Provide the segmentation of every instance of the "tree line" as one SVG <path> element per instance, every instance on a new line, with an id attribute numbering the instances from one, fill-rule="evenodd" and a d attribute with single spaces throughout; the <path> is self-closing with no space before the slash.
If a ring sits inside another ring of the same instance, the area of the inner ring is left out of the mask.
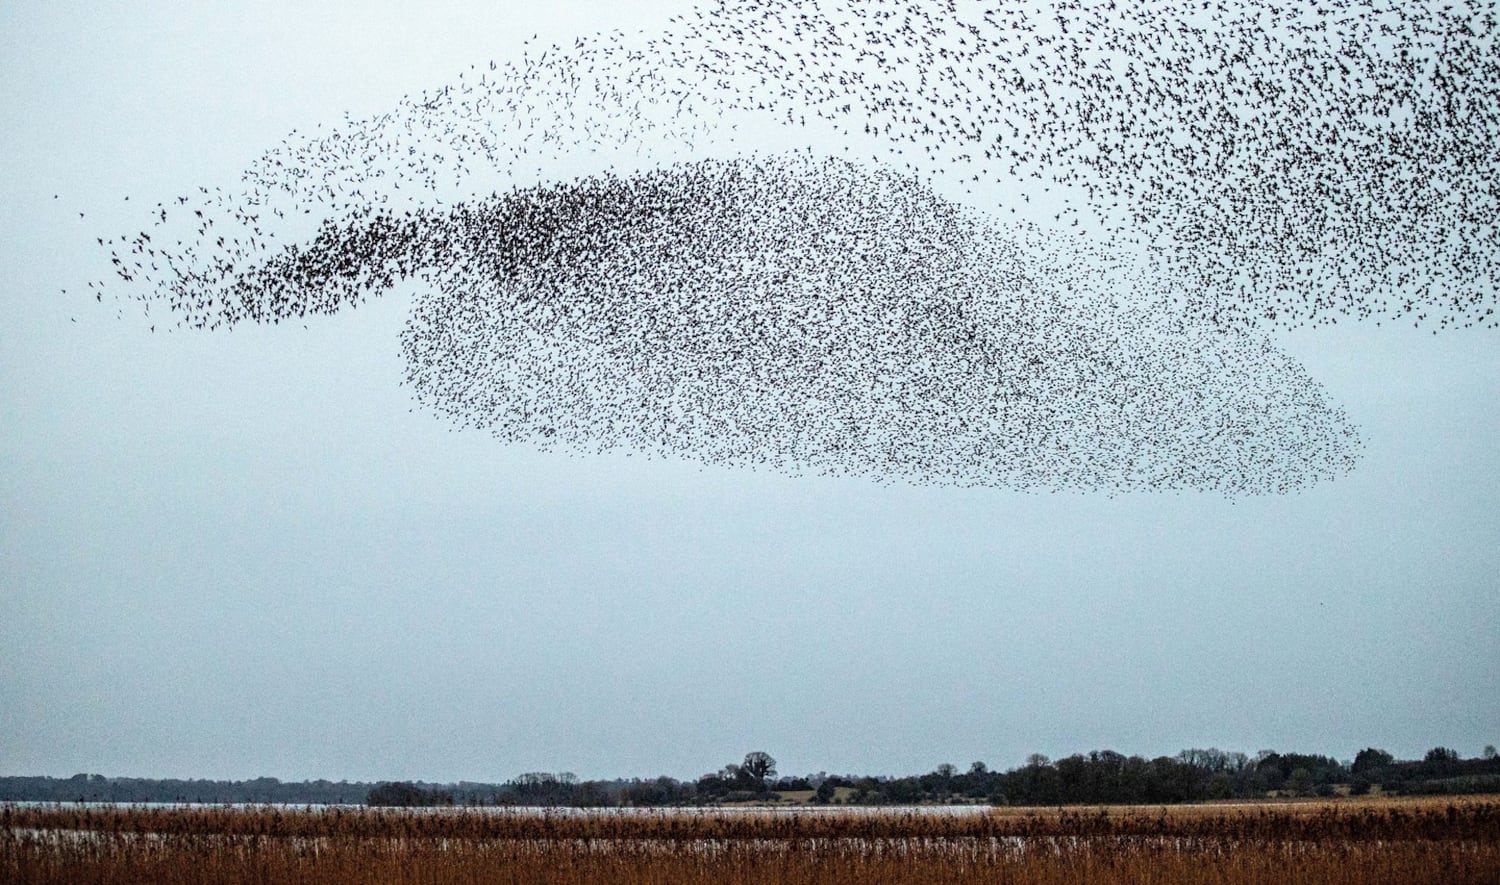
<path id="1" fill-rule="evenodd" d="M 1213 800 L 1365 794 L 1375 790 L 1389 794 L 1500 793 L 1500 756 L 1491 745 L 1479 757 L 1467 759 L 1451 748 L 1435 747 L 1418 760 L 1400 760 L 1379 748 L 1365 748 L 1347 762 L 1321 755 L 1265 751 L 1252 755 L 1215 749 L 1193 749 L 1150 759 L 1103 750 L 1052 760 L 1037 753 L 1023 765 L 1001 772 L 975 761 L 965 769 L 946 763 L 927 773 L 909 776 L 831 775 L 778 776 L 775 758 L 760 750 L 691 781 L 673 778 L 582 780 L 570 773 L 529 772 L 502 783 L 461 782 L 440 784 L 406 781 L 372 783 L 322 780 L 285 783 L 271 776 L 242 781 L 117 778 L 82 773 L 69 778 L 0 777 L 0 801 L 357 804 L 396 806 L 484 805 L 489 806 L 681 806 L 793 800 L 819 804 L 987 803 L 996 805 L 1163 804 Z"/>

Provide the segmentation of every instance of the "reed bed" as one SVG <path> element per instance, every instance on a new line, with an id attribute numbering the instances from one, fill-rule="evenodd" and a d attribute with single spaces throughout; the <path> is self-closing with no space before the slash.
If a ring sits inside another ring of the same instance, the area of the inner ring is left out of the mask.
<path id="1" fill-rule="evenodd" d="M 767 813 L 706 809 L 624 814 L 532 811 L 63 806 L 0 807 L 0 881 L 26 883 L 468 883 L 670 885 L 760 883 L 1225 883 L 1500 883 L 1500 798 L 1164 808 L 1006 809 L 958 815 L 901 810 L 850 814 L 800 809 Z"/>

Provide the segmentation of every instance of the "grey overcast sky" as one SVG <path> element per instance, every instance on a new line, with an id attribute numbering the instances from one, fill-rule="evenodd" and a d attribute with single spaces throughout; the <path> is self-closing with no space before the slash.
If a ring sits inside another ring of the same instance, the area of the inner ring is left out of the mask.
<path id="1" fill-rule="evenodd" d="M 690 778 L 763 748 L 788 772 L 916 773 L 945 762 L 1013 767 L 1028 755 L 1107 749 L 1151 756 L 1191 747 L 1352 754 L 1370 744 L 1407 757 L 1444 744 L 1470 756 L 1500 739 L 1500 332 L 1441 332 L 1355 324 L 1275 334 L 1359 425 L 1366 447 L 1353 473 L 1288 495 L 1239 498 L 1189 492 L 1106 495 L 924 487 L 703 466 L 684 459 L 550 454 L 459 431 L 412 405 L 397 340 L 409 292 L 301 327 L 166 332 L 91 296 L 85 284 L 106 274 L 94 237 L 129 228 L 133 202 L 224 184 L 290 131 L 380 112 L 477 64 L 516 57 L 531 35 L 566 46 L 579 34 L 656 27 L 688 2 L 423 3 L 86 2 L 0 4 L 0 774 L 502 780 L 527 771 Z"/>

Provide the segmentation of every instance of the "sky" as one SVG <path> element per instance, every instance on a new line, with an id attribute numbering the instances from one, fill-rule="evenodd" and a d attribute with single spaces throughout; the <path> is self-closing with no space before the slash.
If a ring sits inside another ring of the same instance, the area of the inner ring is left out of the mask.
<path id="1" fill-rule="evenodd" d="M 981 760 L 996 769 L 1097 748 L 1155 757 L 1191 747 L 1324 753 L 1348 760 L 1368 745 L 1408 758 L 1442 744 L 1469 756 L 1500 740 L 1500 408 L 1500 354 L 1494 330 L 1428 330 L 1357 323 L 1273 333 L 1357 424 L 1365 447 L 1351 473 L 1288 494 L 1233 497 L 1207 492 L 1040 492 L 932 486 L 705 465 L 682 456 L 549 452 L 454 428 L 413 403 L 398 342 L 410 290 L 301 326 L 173 329 L 91 296 L 87 283 L 109 273 L 94 238 L 127 228 L 140 206 L 198 186 L 226 185 L 286 133 L 380 112 L 490 60 L 518 57 L 527 38 L 566 46 L 582 34 L 657 27 L 689 2 L 467 3 L 230 3 L 199 7 L 160 2 L 3 4 L 0 15 L 0 774 L 501 781 L 527 771 L 572 771 L 583 777 L 694 777 L 764 749 L 784 772 L 914 773 Z"/>

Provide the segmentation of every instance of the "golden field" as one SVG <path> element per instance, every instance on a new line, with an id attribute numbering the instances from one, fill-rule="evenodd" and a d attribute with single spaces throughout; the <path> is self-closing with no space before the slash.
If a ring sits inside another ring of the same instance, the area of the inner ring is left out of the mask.
<path id="1" fill-rule="evenodd" d="M 1194 883 L 1500 883 L 1500 796 L 1184 806 L 1039 809 L 682 809 L 642 811 L 236 807 L 0 806 L 0 881 L 8 883 L 442 883 L 677 885 L 681 883 Z"/>

